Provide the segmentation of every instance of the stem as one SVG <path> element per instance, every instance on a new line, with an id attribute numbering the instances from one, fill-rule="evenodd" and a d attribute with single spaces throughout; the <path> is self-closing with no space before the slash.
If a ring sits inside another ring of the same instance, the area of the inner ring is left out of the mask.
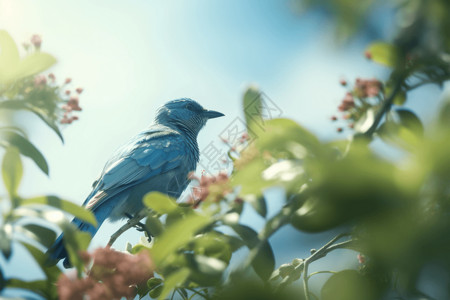
<path id="1" fill-rule="evenodd" d="M 196 289 L 190 288 L 186 288 L 186 287 L 184 288 L 194 293 L 195 294 L 200 296 L 204 298 L 205 299 L 209 299 L 207 295 L 195 290 Z"/>
<path id="2" fill-rule="evenodd" d="M 394 88 L 388 98 L 386 98 L 382 106 L 375 117 L 375 119 L 373 123 L 369 129 L 364 133 L 364 136 L 369 137 L 373 135 L 377 128 L 382 118 L 390 109 L 392 105 L 394 99 L 397 94 L 401 89 L 404 80 L 398 79 L 395 84 Z"/>
<path id="3" fill-rule="evenodd" d="M 148 210 L 145 209 L 132 218 L 128 220 L 126 224 L 125 224 L 121 227 L 113 234 L 112 234 L 110 239 L 107 246 L 111 247 L 118 237 L 126 231 L 131 228 L 135 226 L 147 215 L 148 211 Z"/>
<path id="4" fill-rule="evenodd" d="M 326 256 L 330 252 L 336 249 L 343 248 L 354 242 L 353 240 L 350 240 L 336 244 L 333 244 L 338 240 L 351 234 L 348 233 L 342 233 L 335 237 L 322 247 L 311 255 L 311 256 L 304 260 L 303 279 L 303 286 L 306 300 L 310 300 L 310 293 L 308 285 L 308 280 L 312 275 L 320 273 L 316 272 L 308 276 L 308 270 L 309 264 L 316 260 Z M 322 273 L 328 271 L 321 271 Z"/>
<path id="5" fill-rule="evenodd" d="M 334 271 L 316 271 L 318 272 L 314 272 L 308 275 L 308 279 L 315 275 L 320 274 L 335 274 L 338 272 Z"/>

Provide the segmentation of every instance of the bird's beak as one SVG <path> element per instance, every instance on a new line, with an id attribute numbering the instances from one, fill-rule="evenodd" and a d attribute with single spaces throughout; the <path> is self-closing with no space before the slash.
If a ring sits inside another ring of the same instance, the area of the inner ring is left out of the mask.
<path id="1" fill-rule="evenodd" d="M 207 117 L 209 119 L 220 117 L 224 116 L 224 114 L 217 111 L 209 110 L 204 110 L 203 112 L 203 116 Z"/>

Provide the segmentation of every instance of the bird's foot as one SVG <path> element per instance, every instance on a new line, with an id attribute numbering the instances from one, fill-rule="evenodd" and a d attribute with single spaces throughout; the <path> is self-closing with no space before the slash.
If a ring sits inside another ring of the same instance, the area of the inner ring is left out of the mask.
<path id="1" fill-rule="evenodd" d="M 132 226 L 138 231 L 143 232 L 146 234 L 148 242 L 150 243 L 152 240 L 152 235 L 145 224 L 139 221 Z M 127 221 L 130 222 L 136 217 L 133 217 L 131 214 L 125 213 L 125 216 L 130 219 Z"/>

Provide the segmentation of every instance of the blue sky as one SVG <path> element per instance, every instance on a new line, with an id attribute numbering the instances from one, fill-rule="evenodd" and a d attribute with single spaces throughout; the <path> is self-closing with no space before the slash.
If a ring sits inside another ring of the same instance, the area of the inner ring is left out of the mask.
<path id="1" fill-rule="evenodd" d="M 85 89 L 80 99 L 83 110 L 78 121 L 63 130 L 66 142 L 63 146 L 56 136 L 31 116 L 23 115 L 33 140 L 47 158 L 51 169 L 49 178 L 44 177 L 35 166 L 27 162 L 21 190 L 22 195 L 55 194 L 79 204 L 83 202 L 93 181 L 99 174 L 105 162 L 116 148 L 152 122 L 156 108 L 169 100 L 187 96 L 198 101 L 205 107 L 223 112 L 227 117 L 211 121 L 199 136 L 200 150 L 212 141 L 218 141 L 218 135 L 235 117 L 242 117 L 241 101 L 242 93 L 249 84 L 257 85 L 281 108 L 284 117 L 293 118 L 324 139 L 336 138 L 335 125 L 329 121 L 345 91 L 338 83 L 342 77 L 351 81 L 358 77 L 386 76 L 388 70 L 367 61 L 362 54 L 369 40 L 360 36 L 344 47 L 336 46 L 333 26 L 324 15 L 316 12 L 301 15 L 292 11 L 292 1 L 250 1 L 226 0 L 162 1 L 140 0 L 129 1 L 89 0 L 67 1 L 0 0 L 0 28 L 6 29 L 19 44 L 35 33 L 42 34 L 43 50 L 57 56 L 59 63 L 50 70 L 62 81 L 66 76 L 73 79 L 72 89 L 81 86 Z M 439 94 L 438 88 L 431 87 L 414 93 L 409 105 L 425 110 L 421 117 L 426 121 L 430 120 L 435 107 L 419 100 L 430 93 Z M 93 248 L 106 244 L 109 236 L 120 224 L 106 225 L 99 231 L 92 244 Z M 280 247 L 283 257 L 279 264 L 298 256 L 307 255 L 306 248 L 299 252 Z M 116 241 L 116 247 L 122 249 L 127 241 L 137 243 L 139 235 L 133 231 Z M 10 265 L 20 266 L 13 271 L 23 275 L 19 259 L 15 257 Z M 299 234 L 299 241 L 289 246 L 295 249 L 306 236 Z M 259 223 L 249 216 L 248 223 Z"/>

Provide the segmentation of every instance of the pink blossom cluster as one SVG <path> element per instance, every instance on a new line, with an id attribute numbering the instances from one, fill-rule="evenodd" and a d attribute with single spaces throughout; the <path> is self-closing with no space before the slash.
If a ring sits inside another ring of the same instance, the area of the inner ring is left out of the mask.
<path id="1" fill-rule="evenodd" d="M 147 251 L 142 251 L 136 255 L 115 251 L 108 247 L 96 249 L 92 254 L 83 251 L 81 256 L 86 266 L 93 264 L 88 272 L 86 277 L 78 279 L 70 279 L 66 274 L 61 274 L 57 283 L 59 298 L 61 300 L 76 299 L 104 300 L 126 298 L 131 299 L 136 295 L 137 285 L 145 283 L 149 278 L 153 277 L 153 271 L 154 267 Z"/>
<path id="2" fill-rule="evenodd" d="M 338 111 L 345 113 L 343 116 L 343 119 L 353 121 L 347 126 L 350 128 L 354 128 L 354 122 L 363 114 L 364 110 L 368 107 L 366 98 L 370 98 L 375 97 L 380 95 L 383 90 L 383 86 L 382 82 L 376 79 L 367 79 L 357 78 L 352 89 L 346 93 L 344 97 L 338 107 Z M 340 83 L 343 86 L 347 86 L 347 81 L 341 78 Z M 338 117 L 333 115 L 330 119 L 333 121 L 337 121 Z M 338 127 L 336 132 L 342 132 L 344 128 Z M 356 100 L 360 103 L 362 105 L 357 105 Z"/>
<path id="3" fill-rule="evenodd" d="M 187 202 L 192 204 L 194 208 L 198 208 L 199 204 L 207 199 L 209 199 L 214 202 L 218 202 L 219 201 L 228 194 L 232 192 L 232 189 L 229 182 L 229 177 L 227 173 L 221 172 L 216 176 L 212 176 L 202 175 L 200 179 L 191 172 L 188 179 L 196 180 L 199 184 L 199 186 L 193 188 L 192 193 Z"/>
<path id="4" fill-rule="evenodd" d="M 72 114 L 73 111 L 81 111 L 82 109 L 79 104 L 79 95 L 83 92 L 83 88 L 79 88 L 81 87 L 75 89 L 76 95 L 71 95 L 71 90 L 67 89 L 64 94 L 70 98 L 67 100 L 66 104 L 61 107 L 64 111 L 62 119 L 60 121 L 61 124 L 71 124 L 73 121 L 78 120 L 78 117 L 73 115 Z M 64 82 L 65 85 L 69 84 L 73 81 L 72 80 L 71 78 L 66 78 Z"/>

